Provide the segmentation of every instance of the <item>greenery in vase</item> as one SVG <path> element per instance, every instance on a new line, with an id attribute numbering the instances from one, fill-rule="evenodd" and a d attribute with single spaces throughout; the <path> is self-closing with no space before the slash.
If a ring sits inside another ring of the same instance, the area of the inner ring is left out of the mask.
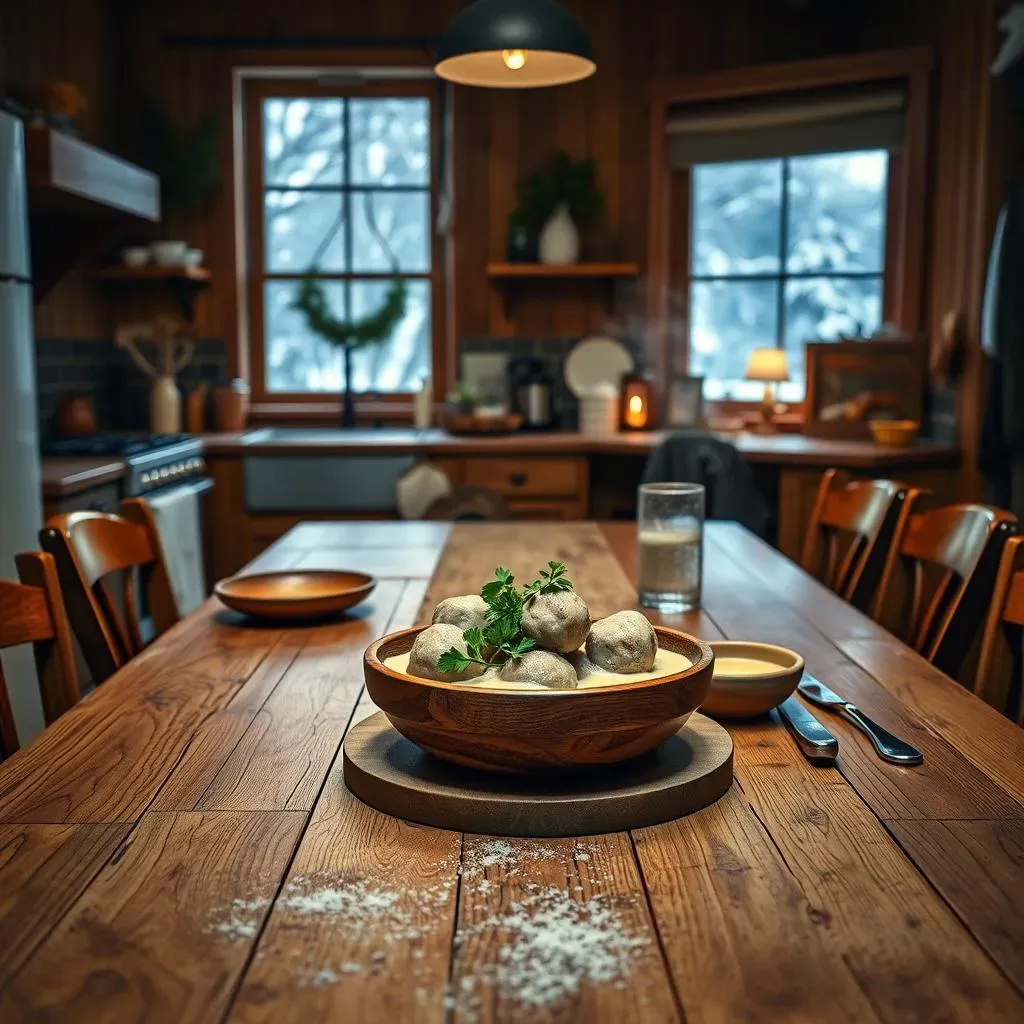
<path id="1" fill-rule="evenodd" d="M 558 151 L 552 157 L 547 167 L 523 178 L 517 183 L 518 206 L 510 216 L 510 224 L 522 225 L 533 231 L 539 231 L 561 203 L 565 203 L 574 222 L 582 227 L 592 223 L 603 209 L 603 195 L 598 184 L 596 165 L 593 159 L 575 161 L 565 151 Z"/>

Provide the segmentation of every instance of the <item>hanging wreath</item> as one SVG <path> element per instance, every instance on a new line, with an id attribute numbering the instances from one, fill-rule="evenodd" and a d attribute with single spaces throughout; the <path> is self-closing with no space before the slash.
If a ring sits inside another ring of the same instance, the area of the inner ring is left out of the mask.
<path id="1" fill-rule="evenodd" d="M 344 214 L 340 214 L 316 251 L 311 265 L 302 279 L 291 307 L 302 313 L 310 330 L 325 340 L 350 352 L 366 346 L 387 341 L 405 316 L 407 303 L 407 284 L 398 274 L 398 261 L 376 223 L 370 194 L 366 193 L 364 197 L 367 226 L 387 255 L 394 273 L 381 305 L 375 312 L 354 320 L 341 320 L 331 313 L 321 280 L 317 277 L 319 260 L 341 225 Z"/>
<path id="2" fill-rule="evenodd" d="M 353 350 L 388 340 L 397 326 L 405 318 L 407 301 L 407 288 L 405 280 L 398 276 L 392 278 L 380 307 L 374 312 L 354 320 L 342 320 L 333 315 L 330 311 L 321 280 L 315 276 L 316 268 L 312 266 L 301 282 L 292 306 L 304 315 L 310 330 L 332 344 Z"/>

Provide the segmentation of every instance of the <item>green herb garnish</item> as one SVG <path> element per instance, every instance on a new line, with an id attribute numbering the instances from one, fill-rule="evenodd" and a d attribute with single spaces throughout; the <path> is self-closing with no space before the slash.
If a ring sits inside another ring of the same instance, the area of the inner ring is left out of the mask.
<path id="1" fill-rule="evenodd" d="M 466 654 L 453 646 L 439 657 L 438 668 L 442 673 L 463 673 L 474 663 L 488 667 L 521 657 L 536 646 L 536 640 L 522 633 L 522 616 L 525 602 L 537 594 L 571 590 L 573 585 L 566 575 L 567 568 L 563 562 L 549 561 L 547 569 L 541 570 L 538 579 L 518 590 L 511 570 L 499 567 L 495 570 L 494 577 L 483 586 L 480 593 L 486 605 L 484 629 L 474 628 L 463 631 Z"/>

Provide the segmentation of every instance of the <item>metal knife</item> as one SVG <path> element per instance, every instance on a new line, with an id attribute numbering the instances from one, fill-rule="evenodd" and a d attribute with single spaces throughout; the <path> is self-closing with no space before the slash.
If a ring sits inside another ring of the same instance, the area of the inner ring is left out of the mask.
<path id="1" fill-rule="evenodd" d="M 813 702 L 837 713 L 865 733 L 871 741 L 880 757 L 890 763 L 906 766 L 919 765 L 923 760 L 923 754 L 915 748 L 891 734 L 868 717 L 855 706 L 846 701 L 811 675 L 805 674 L 798 687 L 801 694 Z"/>
<path id="2" fill-rule="evenodd" d="M 832 764 L 838 755 L 839 745 L 837 740 L 799 701 L 795 696 L 791 696 L 777 707 L 777 711 L 802 752 L 808 760 L 818 763 Z"/>

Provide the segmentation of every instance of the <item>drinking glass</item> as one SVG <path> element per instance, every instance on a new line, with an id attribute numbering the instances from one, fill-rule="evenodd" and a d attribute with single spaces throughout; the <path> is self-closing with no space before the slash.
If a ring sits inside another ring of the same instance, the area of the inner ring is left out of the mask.
<path id="1" fill-rule="evenodd" d="M 702 575 L 702 546 L 705 509 L 705 487 L 698 483 L 643 483 L 638 490 L 638 587 L 641 606 L 669 613 L 689 610 L 700 607 Z"/>

